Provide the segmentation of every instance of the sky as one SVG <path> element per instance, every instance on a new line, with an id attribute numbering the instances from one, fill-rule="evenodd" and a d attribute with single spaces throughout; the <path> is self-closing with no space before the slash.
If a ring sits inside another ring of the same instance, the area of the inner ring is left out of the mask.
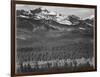
<path id="1" fill-rule="evenodd" d="M 59 13 L 60 13 L 66 16 L 70 15 L 74 15 L 78 16 L 83 19 L 94 15 L 95 13 L 95 9 L 91 8 L 84 8 L 70 7 L 64 7 L 54 6 L 50 6 L 36 5 L 30 5 L 20 4 L 16 4 L 16 9 L 18 10 L 22 9 L 26 10 L 30 10 L 35 9 L 39 7 L 45 8 L 49 10 L 49 11 L 53 11 Z"/>

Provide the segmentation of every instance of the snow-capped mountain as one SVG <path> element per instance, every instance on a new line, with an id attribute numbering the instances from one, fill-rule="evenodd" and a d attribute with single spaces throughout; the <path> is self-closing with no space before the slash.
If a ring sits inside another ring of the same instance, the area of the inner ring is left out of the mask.
<path id="1" fill-rule="evenodd" d="M 39 19 L 52 20 L 57 22 L 61 24 L 71 25 L 72 23 L 69 21 L 64 19 L 68 18 L 67 17 L 63 15 L 53 11 L 48 11 L 47 9 L 43 8 L 42 7 L 40 12 L 35 14 L 35 19 L 39 20 Z"/>
<path id="2" fill-rule="evenodd" d="M 83 20 L 78 17 L 74 15 L 65 16 L 54 11 L 50 11 L 45 8 L 35 8 L 37 9 L 26 11 L 22 10 L 18 10 L 17 13 L 17 17 L 16 15 L 17 21 L 17 25 L 18 29 L 21 29 L 32 32 L 41 32 L 45 31 L 43 32 L 54 31 L 62 31 L 73 32 L 71 31 L 80 32 L 80 31 L 83 32 L 81 31 L 91 32 L 89 31 L 93 29 L 91 29 L 93 26 L 93 16 L 88 17 L 90 18 L 84 19 Z M 25 36 L 20 35 L 22 36 L 18 36 L 18 38 L 24 39 L 23 37 Z M 29 38 L 28 36 L 27 38 Z"/>
<path id="3" fill-rule="evenodd" d="M 65 20 L 67 17 L 54 11 L 50 11 L 45 8 L 36 8 L 34 12 L 34 10 L 29 11 L 25 11 L 24 10 L 23 15 L 19 15 L 20 17 L 25 18 L 29 18 L 29 16 L 32 17 L 34 17 L 35 20 L 45 19 L 46 20 L 52 20 L 57 22 L 63 24 L 71 25 L 71 22 L 67 20 Z"/>
<path id="4" fill-rule="evenodd" d="M 92 19 L 90 20 L 94 19 L 94 15 L 92 15 L 90 16 L 85 18 L 82 20 L 90 19 Z"/>
<path id="5" fill-rule="evenodd" d="M 92 15 L 84 19 L 84 22 L 90 26 L 93 26 L 94 25 L 94 21 L 95 19 L 94 15 Z"/>
<path id="6" fill-rule="evenodd" d="M 45 8 L 38 8 L 38 10 L 41 10 L 37 13 L 35 13 L 35 19 L 38 20 L 43 19 L 48 20 L 52 20 L 56 21 L 56 16 L 57 16 L 56 12 L 51 12 L 49 11 Z"/>

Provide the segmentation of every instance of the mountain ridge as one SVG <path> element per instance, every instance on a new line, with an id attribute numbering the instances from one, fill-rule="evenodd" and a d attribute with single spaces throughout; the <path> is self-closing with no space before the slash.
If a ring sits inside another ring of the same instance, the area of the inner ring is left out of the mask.
<path id="1" fill-rule="evenodd" d="M 82 33 L 86 32 L 84 33 L 89 34 L 91 35 L 93 30 L 93 19 L 95 18 L 90 19 L 88 18 L 83 20 L 78 17 L 74 15 L 69 15 L 67 18 L 62 16 L 62 15 L 55 12 L 51 12 L 46 9 L 37 8 L 34 10 L 27 11 L 23 10 L 17 10 L 17 17 L 16 15 L 17 23 L 17 27 L 18 29 L 22 29 L 22 33 L 24 30 L 29 31 L 32 33 L 37 32 L 50 32 L 55 31 L 64 32 L 62 31 L 71 32 L 84 32 Z M 60 23 L 63 21 L 69 21 L 71 24 Z M 60 18 L 61 16 L 62 18 L 61 20 Z M 18 37 L 20 35 L 19 33 Z M 27 36 L 22 36 L 25 37 Z M 59 18 L 59 22 L 58 21 Z"/>

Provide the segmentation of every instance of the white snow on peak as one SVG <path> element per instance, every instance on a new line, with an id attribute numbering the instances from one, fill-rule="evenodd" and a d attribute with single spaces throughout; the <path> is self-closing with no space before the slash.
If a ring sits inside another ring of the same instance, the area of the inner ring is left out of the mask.
<path id="1" fill-rule="evenodd" d="M 62 21 L 59 21 L 59 23 L 68 25 L 72 25 L 72 23 L 70 21 L 66 20 Z"/>
<path id="2" fill-rule="evenodd" d="M 86 19 L 90 19 L 94 18 L 94 15 L 92 15 L 83 19 L 85 20 Z"/>
<path id="3" fill-rule="evenodd" d="M 41 10 L 46 10 L 46 8 L 41 7 Z"/>
<path id="4" fill-rule="evenodd" d="M 58 16 L 57 18 L 57 22 L 61 23 L 62 24 L 72 25 L 72 24 L 69 20 L 68 21 L 66 16 L 65 16 Z"/>
<path id="5" fill-rule="evenodd" d="M 24 15 L 20 15 L 19 17 L 26 18 L 28 19 L 29 17 Z"/>
<path id="6" fill-rule="evenodd" d="M 51 15 L 55 15 L 56 16 L 57 15 L 56 12 L 50 12 L 47 14 Z"/>

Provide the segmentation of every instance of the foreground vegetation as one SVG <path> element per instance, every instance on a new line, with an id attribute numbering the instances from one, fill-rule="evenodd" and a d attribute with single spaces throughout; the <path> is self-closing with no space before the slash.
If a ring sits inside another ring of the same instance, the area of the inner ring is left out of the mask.
<path id="1" fill-rule="evenodd" d="M 53 33 L 48 32 L 42 33 L 43 32 L 39 33 L 33 33 L 31 39 L 23 40 L 17 39 L 17 44 L 16 61 L 16 68 L 18 73 L 29 72 L 53 71 L 57 70 L 63 70 L 67 72 L 77 71 L 82 70 L 92 70 L 95 65 L 94 61 L 93 48 L 93 38 L 90 37 L 81 33 L 63 32 L 51 32 Z M 59 34 L 62 36 L 57 37 L 53 37 L 49 36 L 52 34 L 55 35 Z"/>
<path id="2" fill-rule="evenodd" d="M 32 61 L 34 62 L 31 61 L 27 62 L 23 62 L 19 64 L 17 64 L 17 68 L 18 66 L 17 71 L 17 72 L 21 72 L 19 73 L 24 72 L 37 72 L 50 71 L 61 70 L 65 70 L 66 72 L 84 70 L 88 69 L 89 70 L 93 69 L 94 65 L 95 67 L 94 62 L 94 58 L 88 58 L 88 59 L 81 57 L 83 58 L 77 59 L 65 59 L 67 60 L 63 59 L 61 60 L 57 59 L 59 60 L 44 61 Z"/>

